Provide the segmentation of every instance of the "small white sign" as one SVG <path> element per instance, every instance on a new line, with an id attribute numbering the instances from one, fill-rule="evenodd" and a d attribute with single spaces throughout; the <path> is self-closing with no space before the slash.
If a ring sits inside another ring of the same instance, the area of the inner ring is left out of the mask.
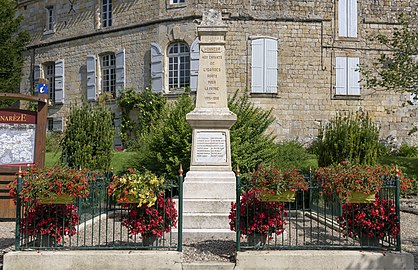
<path id="1" fill-rule="evenodd" d="M 202 163 L 223 163 L 227 162 L 226 145 L 226 132 L 197 131 L 196 134 L 195 160 L 195 162 Z"/>

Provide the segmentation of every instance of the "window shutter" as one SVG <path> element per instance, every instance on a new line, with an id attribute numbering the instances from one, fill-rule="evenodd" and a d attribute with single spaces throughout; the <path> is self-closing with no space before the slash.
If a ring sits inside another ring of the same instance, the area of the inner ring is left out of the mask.
<path id="1" fill-rule="evenodd" d="M 335 68 L 336 72 L 336 83 L 335 87 L 336 91 L 336 95 L 346 95 L 347 93 L 346 89 L 347 83 L 347 58 L 345 57 L 336 57 L 336 64 Z"/>
<path id="2" fill-rule="evenodd" d="M 263 66 L 264 68 L 264 39 L 257 39 L 252 41 L 251 50 L 252 48 L 252 55 L 251 78 L 251 91 L 254 93 L 262 93 L 264 89 L 263 81 L 264 77 Z"/>
<path id="3" fill-rule="evenodd" d="M 277 84 L 278 64 L 278 58 L 277 60 L 278 55 L 277 51 L 278 49 L 277 40 L 271 39 L 265 39 L 265 70 L 264 74 L 265 74 L 264 84 L 265 92 L 268 93 L 277 93 Z"/>
<path id="4" fill-rule="evenodd" d="M 55 101 L 54 99 L 55 104 L 64 104 L 65 94 L 64 90 L 65 92 L 64 85 L 65 87 L 64 66 L 64 61 L 65 60 L 61 59 L 55 62 Z"/>
<path id="5" fill-rule="evenodd" d="M 347 21 L 348 27 L 347 36 L 350 37 L 357 37 L 357 0 L 345 0 L 348 4 L 347 8 L 348 10 L 348 16 Z"/>
<path id="6" fill-rule="evenodd" d="M 53 118 L 53 131 L 55 131 L 62 132 L 63 130 L 63 118 L 61 117 L 55 117 L 57 118 Z"/>
<path id="7" fill-rule="evenodd" d="M 41 74 L 42 66 L 40 64 L 36 64 L 35 66 L 34 64 L 34 74 L 33 72 L 34 78 L 34 82 L 35 84 L 38 83 L 39 79 L 41 78 Z"/>
<path id="8" fill-rule="evenodd" d="M 197 37 L 193 42 L 190 49 L 190 89 L 193 93 L 193 91 L 197 91 L 198 79 L 199 61 L 200 51 L 199 44 L 199 40 Z"/>
<path id="9" fill-rule="evenodd" d="M 348 31 L 348 27 L 347 8 L 347 1 L 357 1 L 355 0 L 338 0 L 338 35 L 341 37 L 347 37 Z"/>
<path id="10" fill-rule="evenodd" d="M 118 51 L 117 51 L 115 55 L 116 61 L 116 96 L 118 97 L 122 91 L 125 87 L 125 50 L 123 49 Z"/>
<path id="11" fill-rule="evenodd" d="M 360 75 L 358 70 L 359 62 L 359 58 L 355 58 L 353 57 L 351 58 L 347 58 L 348 70 L 348 94 L 351 95 L 360 95 L 360 87 L 359 83 L 360 79 Z"/>
<path id="12" fill-rule="evenodd" d="M 97 100 L 96 89 L 96 56 L 94 55 L 88 55 L 87 58 L 87 100 L 90 101 L 95 101 Z"/>
<path id="13" fill-rule="evenodd" d="M 161 47 L 159 45 L 155 43 L 151 43 L 151 78 L 152 84 L 151 82 L 152 90 L 155 92 L 162 92 L 163 88 L 163 55 Z"/>

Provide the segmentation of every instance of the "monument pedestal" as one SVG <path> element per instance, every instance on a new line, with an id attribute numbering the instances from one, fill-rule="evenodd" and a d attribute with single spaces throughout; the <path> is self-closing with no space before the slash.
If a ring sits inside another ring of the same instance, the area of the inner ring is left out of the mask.
<path id="1" fill-rule="evenodd" d="M 236 180 L 231 168 L 230 127 L 236 122 L 236 115 L 228 109 L 227 102 L 225 56 L 225 36 L 227 27 L 222 21 L 221 12 L 210 10 L 203 13 L 202 23 L 198 26 L 200 58 L 199 62 L 198 85 L 196 101 L 196 108 L 185 117 L 193 130 L 193 136 L 190 170 L 186 175 L 183 187 L 183 238 L 186 243 L 190 240 L 235 239 L 235 232 L 231 231 L 228 218 L 231 205 L 235 200 L 236 188 Z"/>

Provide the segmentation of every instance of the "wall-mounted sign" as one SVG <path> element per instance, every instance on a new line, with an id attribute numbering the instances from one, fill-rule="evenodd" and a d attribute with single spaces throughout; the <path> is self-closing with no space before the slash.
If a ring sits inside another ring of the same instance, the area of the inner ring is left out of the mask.
<path id="1" fill-rule="evenodd" d="M 2 109 L 0 112 L 0 165 L 9 165 L 30 164 L 34 163 L 35 154 L 36 112 L 17 110 L 6 110 Z"/>

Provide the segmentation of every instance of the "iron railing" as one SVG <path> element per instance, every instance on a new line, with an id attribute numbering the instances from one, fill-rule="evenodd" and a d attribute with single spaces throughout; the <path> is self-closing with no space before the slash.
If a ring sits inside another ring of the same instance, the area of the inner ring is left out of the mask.
<path id="1" fill-rule="evenodd" d="M 72 204 L 55 204 L 51 203 L 34 206 L 35 200 L 22 200 L 17 195 L 16 204 L 16 235 L 15 246 L 16 250 L 47 250 L 52 249 L 56 250 L 109 249 L 145 249 L 182 250 L 182 192 L 183 176 L 172 182 L 169 189 L 165 191 L 164 198 L 174 201 L 177 214 L 177 223 L 169 225 L 169 232 L 165 232 L 162 236 L 148 243 L 142 239 L 141 234 L 132 234 L 124 222 L 128 217 L 130 210 L 137 206 L 133 204 L 118 204 L 108 194 L 107 190 L 111 175 L 106 175 L 89 182 L 90 191 L 89 196 L 83 199 L 78 199 Z M 24 179 L 19 176 L 17 190 L 19 195 Z M 165 209 L 157 208 L 160 213 L 167 213 Z M 168 217 L 162 214 L 164 220 Z"/>
<path id="2" fill-rule="evenodd" d="M 337 200 L 330 202 L 324 198 L 320 185 L 312 180 L 312 173 L 305 175 L 305 180 L 309 182 L 309 189 L 305 191 L 298 191 L 295 202 L 288 202 L 278 203 L 279 207 L 283 207 L 283 213 L 280 220 L 284 222 L 281 233 L 277 234 L 273 233 L 268 237 L 262 236 L 258 239 L 252 235 L 248 237 L 242 234 L 243 226 L 251 225 L 251 221 L 237 215 L 235 221 L 235 230 L 237 234 L 236 247 L 238 251 L 245 249 L 365 249 L 388 250 L 401 251 L 400 226 L 400 199 L 399 177 L 384 178 L 384 183 L 379 195 L 380 205 L 383 201 L 395 208 L 395 227 L 399 229 L 399 233 L 394 237 L 389 233 L 377 238 L 363 236 L 362 232 L 353 233 L 357 230 L 348 219 L 353 217 L 354 211 L 362 211 L 369 207 L 369 204 L 352 204 L 353 207 L 346 207 Z M 249 207 L 244 204 L 240 205 L 240 199 L 244 195 L 248 196 L 247 189 L 241 185 L 241 178 L 237 173 L 237 190 L 236 213 L 244 210 L 250 218 L 255 215 L 254 206 Z M 256 211 L 260 213 L 267 209 L 267 202 L 260 202 L 262 211 L 258 207 Z M 245 210 L 239 208 L 245 206 Z"/>

